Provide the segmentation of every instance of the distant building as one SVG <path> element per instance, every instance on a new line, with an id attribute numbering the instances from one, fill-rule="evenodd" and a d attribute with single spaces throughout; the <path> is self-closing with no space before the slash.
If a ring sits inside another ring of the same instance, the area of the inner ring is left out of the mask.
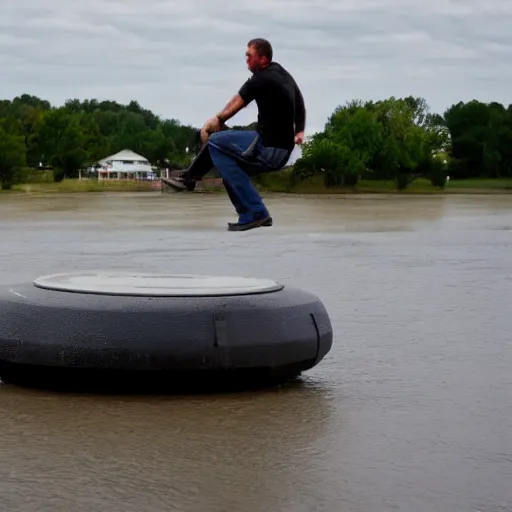
<path id="1" fill-rule="evenodd" d="M 128 149 L 125 149 L 117 153 L 107 157 L 101 160 L 97 163 L 96 170 L 99 180 L 107 179 L 124 180 L 122 179 L 133 180 L 154 180 L 156 175 L 149 161 L 144 157 Z"/>

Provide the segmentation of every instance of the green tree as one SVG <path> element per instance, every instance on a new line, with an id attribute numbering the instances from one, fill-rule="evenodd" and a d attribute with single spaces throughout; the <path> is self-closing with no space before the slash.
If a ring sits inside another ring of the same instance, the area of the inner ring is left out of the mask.
<path id="1" fill-rule="evenodd" d="M 450 132 L 451 140 L 451 152 L 452 162 L 450 166 L 450 174 L 453 178 L 484 177 L 493 178 L 503 176 L 512 176 L 512 119 L 510 108 L 506 109 L 503 105 L 495 102 L 488 104 L 475 100 L 466 103 L 460 102 L 450 107 L 444 114 L 445 123 Z"/>
<path id="2" fill-rule="evenodd" d="M 46 114 L 39 133 L 38 142 L 46 163 L 54 168 L 54 181 L 60 181 L 65 178 L 74 178 L 78 176 L 78 171 L 88 163 L 90 156 L 86 149 L 87 141 L 87 134 L 85 130 L 82 115 L 71 113 L 64 108 L 60 108 L 51 111 Z"/>
<path id="3" fill-rule="evenodd" d="M 28 165 L 36 167 L 41 163 L 54 167 L 55 179 L 59 180 L 65 177 L 75 177 L 80 168 L 90 165 L 107 156 L 123 149 L 131 149 L 147 157 L 154 165 L 177 166 L 189 164 L 190 156 L 186 150 L 195 153 L 199 148 L 199 130 L 191 126 L 182 125 L 175 119 L 162 119 L 151 111 L 142 107 L 137 101 L 132 101 L 125 105 L 112 101 L 99 101 L 93 98 L 82 100 L 75 98 L 68 99 L 62 107 L 53 107 L 45 100 L 29 95 L 22 95 L 11 100 L 0 100 L 0 116 L 3 120 L 4 131 L 24 137 Z"/>
<path id="4" fill-rule="evenodd" d="M 322 175 L 324 185 L 328 187 L 336 186 L 353 185 L 357 183 L 359 175 L 364 171 L 364 164 L 359 158 L 357 154 L 344 145 L 325 138 L 310 143 L 306 143 L 303 151 L 303 155 L 294 168 L 294 181 L 315 175 Z"/>
<path id="5" fill-rule="evenodd" d="M 323 132 L 317 135 L 306 145 L 301 158 L 295 165 L 295 179 L 323 172 L 325 184 L 354 184 L 362 177 L 375 179 L 394 180 L 398 188 L 403 188 L 431 162 L 434 154 L 446 145 L 446 128 L 438 125 L 439 119 L 430 115 L 425 99 L 411 97 L 403 99 L 392 98 L 376 102 L 355 100 L 337 108 L 329 118 Z"/>
<path id="6" fill-rule="evenodd" d="M 394 180 L 397 188 L 402 189 L 413 179 L 415 173 L 420 172 L 420 165 L 431 157 L 429 153 L 430 149 L 427 144 L 427 137 L 425 129 L 419 122 L 423 123 L 422 114 L 419 110 L 418 104 L 424 109 L 420 102 L 392 98 L 375 103 L 372 106 L 383 129 L 383 142 L 373 161 L 374 168 L 378 169 L 378 174 L 381 178 Z"/>
<path id="7" fill-rule="evenodd" d="M 11 189 L 16 180 L 17 174 L 22 167 L 26 165 L 26 148 L 23 135 L 15 134 L 7 132 L 0 122 L 0 182 L 2 190 Z"/>

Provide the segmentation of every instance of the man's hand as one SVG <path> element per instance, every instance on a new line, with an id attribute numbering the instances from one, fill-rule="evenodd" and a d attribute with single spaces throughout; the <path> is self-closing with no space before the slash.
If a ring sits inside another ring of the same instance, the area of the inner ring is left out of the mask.
<path id="1" fill-rule="evenodd" d="M 206 138 L 205 135 L 210 135 L 215 132 L 225 129 L 225 123 L 246 105 L 240 95 L 236 94 L 228 103 L 225 108 L 214 117 L 211 118 L 206 121 L 201 130 L 201 137 L 202 141 Z"/>
<path id="2" fill-rule="evenodd" d="M 222 128 L 222 124 L 220 120 L 216 116 L 211 118 L 206 121 L 202 128 L 202 131 L 204 131 L 210 134 L 221 130 Z"/>
<path id="3" fill-rule="evenodd" d="M 299 132 L 298 132 L 295 137 L 295 143 L 299 145 L 301 145 L 304 141 L 305 136 L 303 131 Z"/>

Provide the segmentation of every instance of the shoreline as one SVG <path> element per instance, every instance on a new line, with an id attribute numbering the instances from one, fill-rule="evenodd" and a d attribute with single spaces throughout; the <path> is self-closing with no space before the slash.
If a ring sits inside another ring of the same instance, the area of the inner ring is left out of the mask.
<path id="1" fill-rule="evenodd" d="M 255 180 L 255 186 L 262 193 L 276 193 L 290 195 L 358 195 L 362 194 L 373 195 L 439 195 L 462 194 L 512 194 L 512 178 L 453 180 L 447 183 L 446 187 L 442 189 L 432 186 L 427 179 L 418 179 L 414 181 L 404 190 L 397 190 L 392 182 L 363 180 L 354 187 L 336 187 L 328 188 L 323 185 L 319 179 L 313 178 L 291 186 L 287 175 L 274 175 L 263 175 Z M 101 181 L 82 179 L 69 179 L 58 183 L 48 182 L 15 184 L 11 190 L 0 190 L 0 193 L 20 195 L 31 194 L 86 193 L 117 192 L 158 192 L 163 194 L 167 193 L 161 184 L 159 179 L 153 182 L 120 181 L 110 180 Z M 197 191 L 201 193 L 224 193 L 221 180 L 216 178 L 210 178 L 198 183 Z"/>

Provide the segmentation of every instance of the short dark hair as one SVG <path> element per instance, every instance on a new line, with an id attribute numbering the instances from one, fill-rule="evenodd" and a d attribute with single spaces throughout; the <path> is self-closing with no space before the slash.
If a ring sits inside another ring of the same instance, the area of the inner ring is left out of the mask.
<path id="1" fill-rule="evenodd" d="M 249 41 L 247 45 L 249 47 L 254 46 L 256 50 L 261 57 L 266 57 L 270 61 L 272 61 L 273 55 L 273 50 L 271 45 L 269 41 L 263 38 L 254 38 Z"/>

